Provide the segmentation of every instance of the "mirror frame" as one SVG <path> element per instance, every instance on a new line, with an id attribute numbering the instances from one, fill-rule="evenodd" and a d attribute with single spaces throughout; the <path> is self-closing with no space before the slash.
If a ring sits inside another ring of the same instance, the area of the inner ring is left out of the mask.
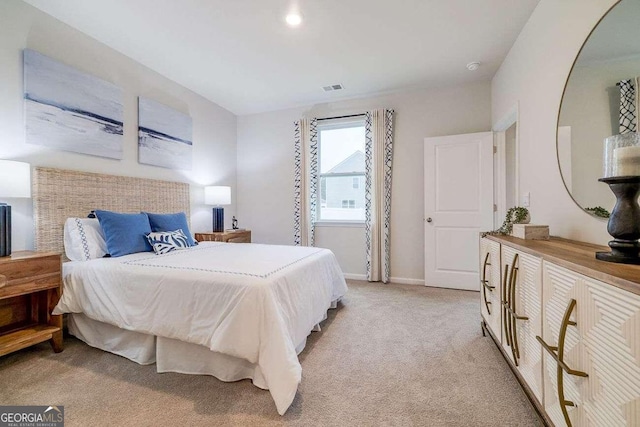
<path id="1" fill-rule="evenodd" d="M 603 221 L 608 221 L 608 218 L 599 217 L 586 211 L 574 197 L 568 188 L 561 168 L 559 152 L 559 129 L 561 112 L 569 81 L 578 60 L 585 46 L 599 25 L 611 11 L 624 0 L 617 0 L 598 20 L 591 30 L 582 44 L 573 61 L 570 69 L 565 81 L 563 90 L 558 110 L 555 133 L 556 133 L 556 139 L 555 143 L 556 147 L 556 159 L 558 168 L 563 185 L 567 193 L 579 209 L 590 217 Z"/>

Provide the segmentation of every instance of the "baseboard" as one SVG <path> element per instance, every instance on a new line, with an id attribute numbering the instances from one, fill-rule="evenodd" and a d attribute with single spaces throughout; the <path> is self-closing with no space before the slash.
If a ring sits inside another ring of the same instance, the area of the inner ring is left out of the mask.
<path id="1" fill-rule="evenodd" d="M 396 277 L 391 277 L 390 280 L 391 283 L 402 284 L 415 285 L 419 285 L 424 286 L 425 282 L 421 279 L 402 278 Z M 344 273 L 345 279 L 352 280 L 359 280 L 366 281 L 367 279 L 366 274 L 360 274 Z"/>
<path id="2" fill-rule="evenodd" d="M 390 280 L 393 283 L 402 284 L 413 285 L 417 285 L 424 286 L 426 282 L 422 279 L 405 278 L 395 277 L 391 277 Z"/>

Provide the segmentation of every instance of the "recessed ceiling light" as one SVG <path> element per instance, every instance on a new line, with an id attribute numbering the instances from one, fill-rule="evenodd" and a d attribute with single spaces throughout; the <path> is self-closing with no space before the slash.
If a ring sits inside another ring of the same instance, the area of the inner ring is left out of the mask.
<path id="1" fill-rule="evenodd" d="M 302 18 L 300 14 L 293 12 L 287 15 L 285 19 L 286 19 L 286 21 L 289 26 L 296 27 L 300 25 L 302 21 Z"/>
<path id="2" fill-rule="evenodd" d="M 466 67 L 469 71 L 475 71 L 479 68 L 480 64 L 480 62 L 475 62 L 475 61 L 467 64 Z"/>

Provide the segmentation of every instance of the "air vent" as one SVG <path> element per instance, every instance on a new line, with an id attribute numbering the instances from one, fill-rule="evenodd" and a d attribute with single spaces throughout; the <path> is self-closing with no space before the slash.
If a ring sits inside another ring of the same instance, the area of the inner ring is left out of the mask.
<path id="1" fill-rule="evenodd" d="M 336 84 L 334 85 L 324 86 L 323 89 L 326 92 L 334 91 L 343 89 L 343 86 L 340 84 Z"/>

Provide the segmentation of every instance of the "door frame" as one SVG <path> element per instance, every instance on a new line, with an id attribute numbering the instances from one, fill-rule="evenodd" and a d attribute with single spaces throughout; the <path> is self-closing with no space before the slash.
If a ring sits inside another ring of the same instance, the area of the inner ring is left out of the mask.
<path id="1" fill-rule="evenodd" d="M 495 205 L 494 214 L 494 229 L 499 228 L 506 215 L 508 207 L 506 205 L 506 170 L 505 166 L 506 162 L 506 131 L 516 123 L 515 148 L 515 181 L 514 186 L 516 194 L 516 198 L 519 206 L 520 194 L 520 168 L 519 164 L 520 157 L 519 136 L 520 132 L 519 119 L 519 104 L 517 101 L 508 111 L 504 116 L 493 125 L 494 139 L 494 201 Z"/>

